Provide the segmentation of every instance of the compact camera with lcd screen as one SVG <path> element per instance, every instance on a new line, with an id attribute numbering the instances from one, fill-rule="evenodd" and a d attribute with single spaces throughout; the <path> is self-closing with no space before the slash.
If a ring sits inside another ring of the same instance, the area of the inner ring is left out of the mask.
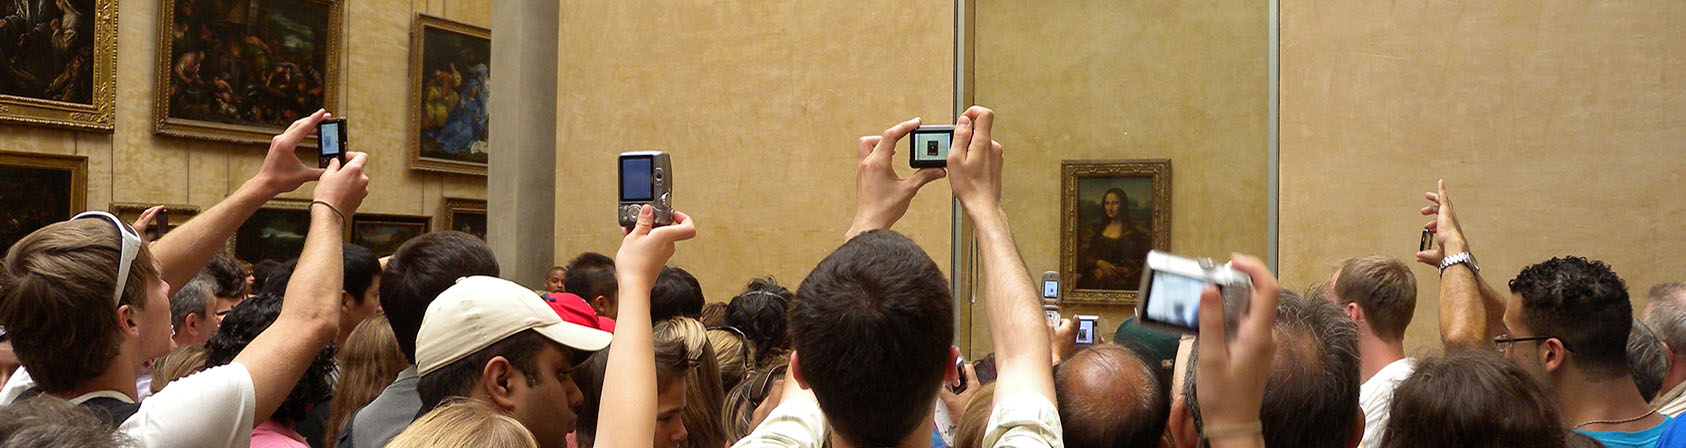
<path id="1" fill-rule="evenodd" d="M 1226 327 L 1232 327 L 1246 311 L 1250 304 L 1251 278 L 1245 273 L 1232 269 L 1228 265 L 1216 266 L 1210 259 L 1192 259 L 1157 251 L 1150 251 L 1145 262 L 1136 315 L 1141 323 L 1179 332 L 1197 334 L 1199 330 L 1199 300 L 1207 285 L 1215 285 L 1222 299 Z"/>
<path id="2" fill-rule="evenodd" d="M 618 214 L 619 222 L 622 227 L 631 227 L 636 225 L 640 210 L 643 205 L 652 205 L 654 213 L 654 226 L 661 226 L 673 224 L 673 211 L 671 202 L 672 182 L 672 171 L 669 155 L 661 151 L 635 151 L 622 153 L 618 160 L 619 182 L 619 199 Z"/>
<path id="3" fill-rule="evenodd" d="M 910 146 L 909 157 L 910 165 L 914 168 L 937 168 L 946 167 L 946 161 L 952 144 L 954 125 L 922 125 L 910 133 Z"/>

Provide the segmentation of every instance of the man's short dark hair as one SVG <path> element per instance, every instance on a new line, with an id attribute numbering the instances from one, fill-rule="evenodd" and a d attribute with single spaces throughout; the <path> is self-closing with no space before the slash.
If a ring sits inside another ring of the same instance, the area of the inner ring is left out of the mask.
<path id="1" fill-rule="evenodd" d="M 608 297 L 617 297 L 616 293 L 618 284 L 615 274 L 614 260 L 602 254 L 591 252 L 585 252 L 576 257 L 568 263 L 566 269 L 568 273 L 564 281 L 564 291 L 581 297 L 588 302 L 599 296 Z"/>
<path id="2" fill-rule="evenodd" d="M 1399 383 L 1395 390 L 1382 440 L 1376 441 L 1377 446 L 1389 448 L 1443 447 L 1524 447 L 1553 448 L 1566 446 L 1564 438 L 1577 434 L 1564 427 L 1559 406 L 1544 386 L 1515 363 L 1490 350 L 1457 350 L 1438 358 L 1430 358 L 1417 363 L 1414 373 Z"/>
<path id="3" fill-rule="evenodd" d="M 494 255 L 484 241 L 470 234 L 454 231 L 442 231 L 421 235 L 406 242 L 394 253 L 382 275 L 380 303 L 388 318 L 400 347 L 407 359 L 414 363 L 417 333 L 429 304 L 443 291 L 456 283 L 459 278 L 478 275 L 498 277 L 499 268 Z"/>
<path id="4" fill-rule="evenodd" d="M 672 267 L 663 267 L 651 291 L 651 314 L 652 322 L 660 322 L 673 317 L 683 316 L 695 319 L 699 317 L 705 301 L 700 285 L 696 278 L 682 268 Z"/>
<path id="5" fill-rule="evenodd" d="M 417 384 L 417 391 L 422 404 L 417 416 L 423 415 L 451 397 L 468 397 L 481 376 L 485 365 L 494 357 L 503 356 L 514 369 L 522 373 L 528 386 L 537 386 L 540 373 L 537 367 L 537 356 L 546 345 L 561 347 L 561 345 L 532 330 L 523 330 L 469 355 L 421 376 Z"/>
<path id="6" fill-rule="evenodd" d="M 1163 436 L 1169 413 L 1170 404 L 1165 385 L 1159 379 L 1155 371 L 1134 351 L 1118 345 L 1099 345 L 1080 351 L 1054 368 L 1054 381 L 1065 446 L 1075 448 L 1098 447 L 1138 447 L 1155 446 Z"/>
<path id="7" fill-rule="evenodd" d="M 343 268 L 343 290 L 352 296 L 354 300 L 360 302 L 374 281 L 381 274 L 379 261 L 369 249 L 355 244 L 345 243 L 342 248 Z"/>
<path id="8" fill-rule="evenodd" d="M 929 412 L 946 368 L 954 333 L 952 299 L 949 286 L 935 262 L 909 238 L 890 230 L 877 230 L 860 234 L 823 259 L 801 284 L 791 307 L 789 323 L 799 362 L 796 367 L 814 392 L 833 429 L 848 442 L 861 446 L 894 446 L 918 429 Z"/>
<path id="9" fill-rule="evenodd" d="M 206 368 L 228 364 L 256 338 L 274 323 L 281 313 L 283 298 L 277 295 L 261 294 L 244 301 L 232 308 L 223 320 L 217 333 L 206 342 Z M 272 416 L 276 420 L 288 425 L 302 421 L 313 405 L 323 402 L 331 397 L 333 387 L 331 378 L 337 369 L 333 356 L 335 348 L 328 346 L 320 349 L 307 369 Z"/>
<path id="10" fill-rule="evenodd" d="M 265 259 L 258 262 L 254 265 L 252 277 L 251 292 L 255 294 L 264 289 L 268 280 L 283 264 L 279 261 L 272 259 Z"/>
<path id="11" fill-rule="evenodd" d="M 201 272 L 210 275 L 215 281 L 214 295 L 219 298 L 243 298 L 247 293 L 247 273 L 235 256 L 227 251 L 216 251 Z"/>
<path id="12" fill-rule="evenodd" d="M 1534 335 L 1558 338 L 1573 355 L 1573 365 L 1597 379 L 1606 379 L 1628 374 L 1626 359 L 1626 346 L 1632 323 L 1632 308 L 1625 283 L 1606 264 L 1580 257 L 1558 257 L 1524 268 L 1509 284 L 1510 291 L 1521 298 L 1523 311 L 1520 320 Z"/>
<path id="13" fill-rule="evenodd" d="M 725 309 L 724 323 L 741 331 L 759 358 L 751 361 L 754 366 L 764 366 L 774 358 L 787 355 L 786 351 L 790 348 L 787 316 L 794 294 L 771 277 L 752 279 L 742 292 L 732 299 Z"/>
<path id="14" fill-rule="evenodd" d="M 1359 362 L 1356 324 L 1333 302 L 1326 300 L 1309 300 L 1296 293 L 1284 290 L 1280 297 L 1277 320 L 1273 329 L 1278 344 L 1265 387 L 1260 416 L 1266 446 L 1317 448 L 1345 448 L 1359 414 Z M 1199 352 L 1197 345 L 1188 360 L 1183 390 L 1197 430 L 1203 425 L 1199 410 L 1195 381 Z"/>

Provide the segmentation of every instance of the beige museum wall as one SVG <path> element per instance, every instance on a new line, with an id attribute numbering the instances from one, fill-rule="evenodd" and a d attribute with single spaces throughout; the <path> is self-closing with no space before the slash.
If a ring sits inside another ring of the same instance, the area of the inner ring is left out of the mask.
<path id="1" fill-rule="evenodd" d="M 0 126 L 0 150 L 88 156 L 89 162 L 87 208 L 104 210 L 112 201 L 193 205 L 203 209 L 212 206 L 257 172 L 263 159 L 264 147 L 154 136 L 152 130 L 158 0 L 122 0 L 119 5 L 116 122 L 116 133 L 106 134 L 20 126 Z M 406 137 L 408 130 L 408 74 L 411 18 L 416 11 L 474 24 L 490 23 L 490 3 L 482 0 L 345 0 L 345 53 L 341 63 L 345 85 L 340 114 L 351 120 L 353 149 L 372 153 L 370 194 L 360 209 L 365 212 L 433 216 L 438 221 L 444 197 L 485 198 L 485 178 L 413 171 L 407 168 Z M 309 198 L 309 186 L 285 197 Z"/>
<path id="2" fill-rule="evenodd" d="M 1006 148 L 1004 205 L 1030 274 L 1059 270 L 1061 219 L 1061 161 L 1085 159 L 1172 159 L 1171 249 L 1177 253 L 1226 259 L 1231 251 L 1263 255 L 1268 248 L 1268 4 L 1243 7 L 1227 2 L 1096 2 L 1076 0 L 1024 2 L 979 1 L 975 10 L 973 90 L 977 102 L 997 110 L 996 137 Z M 1063 315 L 1099 314 L 1101 333 L 1107 340 L 1133 309 L 1125 306 L 1064 304 Z M 986 321 L 980 308 L 966 317 L 972 319 L 972 354 L 990 352 Z"/>
<path id="3" fill-rule="evenodd" d="M 1686 3 L 1671 0 L 1621 1 L 1395 2 L 1282 0 L 1281 7 L 1281 275 L 1291 285 L 1304 286 L 1327 277 L 1333 262 L 1357 254 L 1380 253 L 1411 261 L 1424 221 L 1416 212 L 1437 178 L 1444 177 L 1486 279 L 1501 291 L 1522 267 L 1557 255 L 1576 254 L 1607 261 L 1626 280 L 1639 308 L 1646 290 L 1658 282 L 1686 280 L 1686 241 L 1678 234 L 1686 213 L 1681 173 L 1686 167 L 1686 87 L 1680 74 L 1686 72 Z M 1407 335 L 1408 352 L 1415 355 L 1438 352 L 1436 271 L 1412 262 L 1421 287 L 1415 320 Z"/>
<path id="4" fill-rule="evenodd" d="M 673 155 L 675 206 L 698 220 L 699 238 L 681 244 L 673 262 L 697 276 L 709 301 L 727 301 L 753 276 L 772 275 L 793 290 L 819 260 L 841 243 L 853 212 L 856 140 L 918 115 L 930 122 L 947 122 L 952 116 L 952 3 L 866 0 L 802 2 L 565 2 L 561 5 L 558 79 L 556 261 L 561 264 L 583 250 L 614 254 L 621 239 L 615 216 L 615 156 L 624 150 L 661 149 Z M 950 194 L 945 180 L 930 184 L 895 229 L 912 237 L 947 271 L 949 254 Z"/>

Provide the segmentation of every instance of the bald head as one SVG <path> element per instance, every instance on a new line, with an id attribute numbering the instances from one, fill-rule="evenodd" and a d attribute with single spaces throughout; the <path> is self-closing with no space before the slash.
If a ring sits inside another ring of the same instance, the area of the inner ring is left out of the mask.
<path id="1" fill-rule="evenodd" d="M 1079 352 L 1055 367 L 1055 386 L 1065 445 L 1072 448 L 1130 446 L 1155 446 L 1162 437 L 1169 411 L 1167 387 L 1147 364 L 1133 351 L 1117 345 L 1099 345 Z"/>

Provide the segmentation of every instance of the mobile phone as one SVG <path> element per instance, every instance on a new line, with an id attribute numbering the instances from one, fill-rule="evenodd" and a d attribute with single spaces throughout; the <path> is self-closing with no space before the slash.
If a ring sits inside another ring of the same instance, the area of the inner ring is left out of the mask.
<path id="1" fill-rule="evenodd" d="M 327 168 L 332 160 L 339 160 L 342 167 L 346 162 L 347 128 L 346 118 L 333 118 L 324 120 L 318 123 L 319 155 L 319 168 Z"/>
<path id="2" fill-rule="evenodd" d="M 1096 340 L 1095 336 L 1096 328 L 1099 316 L 1095 315 L 1078 315 L 1076 318 L 1077 329 L 1076 327 L 1075 343 L 1081 345 L 1090 345 L 1094 344 Z"/>
<path id="3" fill-rule="evenodd" d="M 640 209 L 644 205 L 652 205 L 654 213 L 654 224 L 658 226 L 669 225 L 673 223 L 671 199 L 672 181 L 672 170 L 669 155 L 663 151 L 629 151 L 620 154 L 618 161 L 619 181 L 619 203 L 618 210 L 619 222 L 622 227 L 631 227 L 636 225 Z"/>
<path id="4" fill-rule="evenodd" d="M 158 211 L 155 215 L 151 224 L 148 228 L 149 240 L 156 241 L 166 233 L 166 227 L 169 221 L 169 210 L 166 208 Z"/>
<path id="5" fill-rule="evenodd" d="M 1139 302 L 1136 311 L 1138 321 L 1144 324 L 1184 333 L 1199 333 L 1198 315 L 1200 298 L 1207 285 L 1216 285 L 1222 299 L 1226 326 L 1232 326 L 1246 310 L 1250 302 L 1251 278 L 1246 274 L 1225 266 L 1216 266 L 1208 259 L 1192 259 L 1157 251 L 1150 251 L 1145 262 Z"/>
<path id="6" fill-rule="evenodd" d="M 1054 271 L 1047 271 L 1042 276 L 1043 285 L 1042 290 L 1043 306 L 1045 315 L 1047 318 L 1051 327 L 1058 327 L 1061 319 L 1058 302 L 1060 297 L 1060 277 L 1058 273 Z"/>
<path id="7" fill-rule="evenodd" d="M 911 132 L 910 137 L 909 163 L 912 168 L 935 168 L 946 167 L 946 161 L 952 142 L 954 125 L 922 125 Z"/>
<path id="8" fill-rule="evenodd" d="M 1419 245 L 1419 251 L 1426 251 L 1431 249 L 1433 240 L 1431 231 L 1425 228 L 1421 232 L 1421 237 Z"/>
<path id="9" fill-rule="evenodd" d="M 955 366 L 957 371 L 957 377 L 959 381 L 959 385 L 951 390 L 957 394 L 968 389 L 968 379 L 965 375 L 965 367 L 966 361 L 964 356 L 956 356 Z"/>

